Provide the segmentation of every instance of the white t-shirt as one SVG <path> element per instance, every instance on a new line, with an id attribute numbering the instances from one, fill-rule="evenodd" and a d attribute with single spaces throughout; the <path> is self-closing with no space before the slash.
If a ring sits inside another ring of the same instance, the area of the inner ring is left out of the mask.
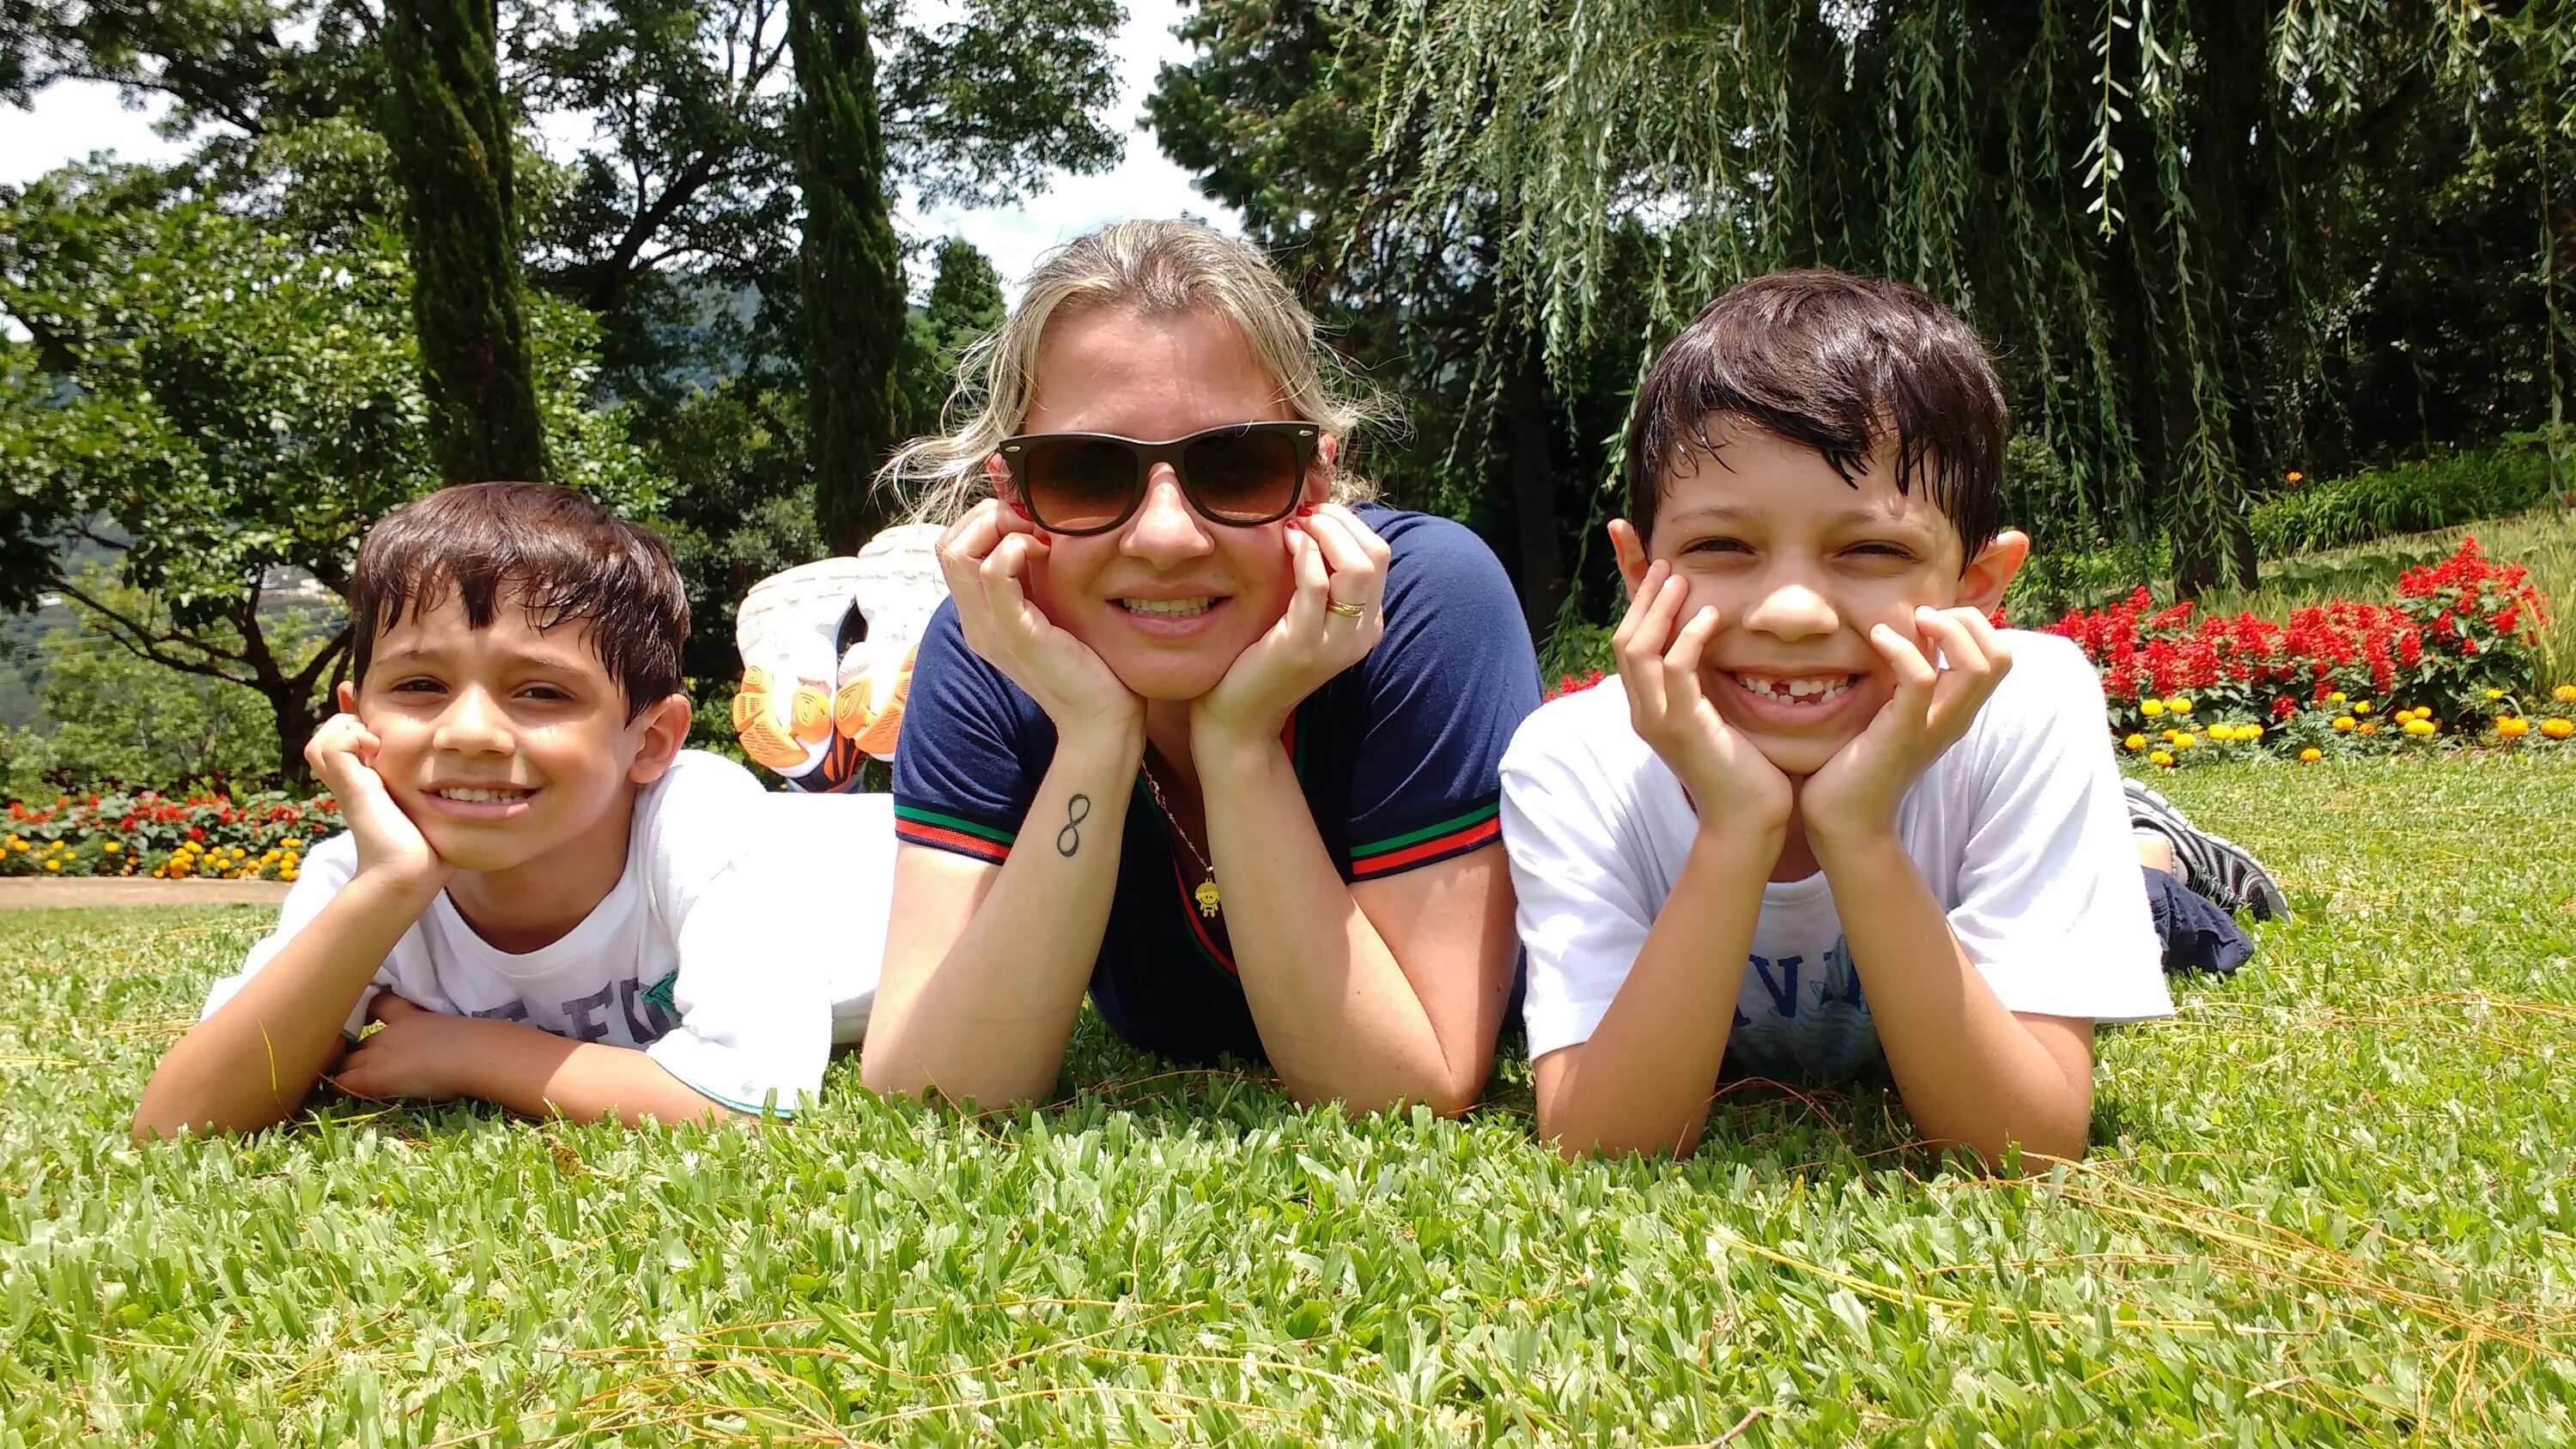
<path id="1" fill-rule="evenodd" d="M 2172 1013 L 2105 721 L 2098 675 L 2070 642 L 2051 636 L 2009 631 L 2013 666 L 1962 738 L 1925 770 L 1898 806 L 1896 832 L 1966 955 L 2009 1011 L 2131 1022 Z M 1627 976 L 1684 863 L 1699 821 L 1676 776 L 1631 728 L 1625 692 L 1615 679 L 1546 704 L 1522 725 L 1502 763 L 1502 818 L 1527 966 L 1525 1017 L 1532 1058 L 1589 1039 Z M 1842 1077 L 1881 1059 L 1879 1040 L 1827 878 L 1767 884 L 1726 1056 L 1729 1075 Z"/>
<path id="2" fill-rule="evenodd" d="M 770 799 L 746 769 L 712 754 L 687 750 L 635 800 L 625 872 L 606 897 L 564 938 L 522 955 L 498 950 L 478 936 L 443 891 L 398 942 L 349 1013 L 345 1030 L 354 1036 L 377 989 L 389 989 L 430 1011 L 522 1022 L 569 1039 L 642 1049 L 677 1080 L 724 1105 L 757 1112 L 774 1096 L 778 1113 L 793 1114 L 803 1095 L 818 1095 L 832 1035 L 829 961 L 848 944 L 832 930 L 826 901 L 790 878 L 752 864 Z M 215 982 L 202 1013 L 211 1017 L 356 875 L 355 836 L 343 832 L 313 848 L 271 934 L 252 948 L 240 973 Z"/>

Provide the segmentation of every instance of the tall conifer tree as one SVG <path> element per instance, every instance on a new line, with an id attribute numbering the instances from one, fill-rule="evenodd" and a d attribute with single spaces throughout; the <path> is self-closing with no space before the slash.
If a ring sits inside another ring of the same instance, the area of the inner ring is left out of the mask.
<path id="1" fill-rule="evenodd" d="M 885 151 L 880 126 L 875 62 L 863 0 L 791 0 L 788 19 L 799 92 L 791 133 L 806 210 L 801 244 L 809 457 L 814 471 L 817 521 L 829 548 L 847 553 L 864 541 L 883 515 L 870 481 L 894 436 L 897 408 L 896 369 L 905 317 L 902 259 L 884 192 Z"/>
<path id="2" fill-rule="evenodd" d="M 518 264 L 509 113 L 498 80 L 495 0 L 388 0 L 383 33 L 388 83 L 383 127 L 401 186 L 414 274 L 413 310 L 436 462 L 446 482 L 544 478 L 547 472 L 543 428 L 534 390 Z"/>

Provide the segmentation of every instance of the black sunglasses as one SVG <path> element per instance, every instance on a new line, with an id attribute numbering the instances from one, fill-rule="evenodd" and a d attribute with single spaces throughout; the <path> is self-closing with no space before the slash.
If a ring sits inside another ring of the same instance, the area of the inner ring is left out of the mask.
<path id="1" fill-rule="evenodd" d="M 1315 423 L 1282 421 L 1229 424 L 1163 442 L 1149 442 L 1108 434 L 1075 432 L 1020 435 L 1004 439 L 997 450 L 1015 486 L 1011 507 L 1050 533 L 1072 536 L 1100 534 L 1123 525 L 1141 505 L 1154 464 L 1169 462 L 1190 505 L 1208 520 L 1233 527 L 1273 523 L 1298 509 L 1306 477 L 1318 453 L 1320 432 Z"/>

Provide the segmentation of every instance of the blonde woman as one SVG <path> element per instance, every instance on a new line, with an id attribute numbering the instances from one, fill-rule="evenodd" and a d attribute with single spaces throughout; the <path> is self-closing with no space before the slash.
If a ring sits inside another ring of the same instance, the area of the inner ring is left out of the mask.
<path id="1" fill-rule="evenodd" d="M 1038 266 L 1014 315 L 969 361 L 973 416 L 953 435 L 914 442 L 886 470 L 944 529 L 936 553 L 950 593 L 920 642 L 893 773 L 897 845 L 891 923 L 861 1065 L 869 1088 L 1000 1103 L 1049 1094 L 1086 991 L 1112 1029 L 1134 1046 L 1184 1060 L 1265 1058 L 1296 1099 L 1369 1109 L 1416 1101 L 1453 1114 L 1473 1104 L 1485 1082 L 1515 969 L 1511 887 L 1498 837 L 1499 757 L 1539 694 L 1534 656 L 1510 584 L 1490 552 L 1457 523 L 1376 507 L 1339 463 L 1362 412 L 1330 389 L 1312 321 L 1254 251 L 1194 224 L 1130 221 L 1076 240 Z"/>

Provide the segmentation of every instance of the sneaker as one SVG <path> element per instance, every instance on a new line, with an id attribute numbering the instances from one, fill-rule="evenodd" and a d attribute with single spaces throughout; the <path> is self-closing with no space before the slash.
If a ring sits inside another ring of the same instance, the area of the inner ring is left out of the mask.
<path id="1" fill-rule="evenodd" d="M 737 647 L 746 668 L 733 707 L 733 723 L 747 755 L 808 791 L 840 791 L 856 783 L 867 757 L 892 757 L 916 644 L 946 593 L 935 555 L 938 526 L 906 525 L 882 531 L 855 555 L 825 559 L 771 576 L 752 587 L 737 614 Z"/>
<path id="2" fill-rule="evenodd" d="M 2123 787 L 2132 829 L 2152 832 L 2171 844 L 2177 874 L 2186 887 L 2230 912 L 2250 908 L 2256 920 L 2289 919 L 2291 914 L 2285 892 L 2251 853 L 2221 837 L 2198 829 L 2168 800 L 2139 781 L 2123 777 Z"/>

